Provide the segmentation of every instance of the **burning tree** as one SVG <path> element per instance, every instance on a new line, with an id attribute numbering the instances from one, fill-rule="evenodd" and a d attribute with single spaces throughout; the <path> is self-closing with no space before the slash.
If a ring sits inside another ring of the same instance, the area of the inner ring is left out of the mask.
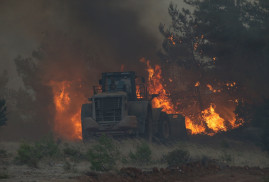
<path id="1" fill-rule="evenodd" d="M 247 118 L 248 121 L 255 121 L 249 117 L 243 115 L 246 103 L 256 103 L 264 98 L 268 98 L 269 85 L 267 80 L 269 71 L 268 56 L 269 58 L 268 13 L 269 5 L 267 1 L 261 0 L 254 3 L 244 0 L 213 1 L 209 0 L 200 1 L 196 0 L 184 0 L 185 3 L 193 8 L 193 10 L 183 9 L 178 9 L 176 5 L 170 3 L 169 12 L 173 23 L 167 29 L 164 25 L 160 25 L 160 32 L 164 35 L 163 49 L 160 53 L 164 69 L 169 70 L 163 73 L 165 81 L 165 87 L 169 92 L 173 104 L 179 112 L 186 116 L 186 126 L 194 133 L 201 133 L 214 134 L 217 130 L 222 131 L 226 131 L 232 128 L 240 126 L 243 120 L 239 118 Z M 218 127 L 213 127 L 216 123 L 218 123 Z"/>
<path id="2" fill-rule="evenodd" d="M 185 0 L 184 2 L 195 9 L 192 11 L 183 8 L 180 11 L 175 4 L 170 4 L 169 9 L 169 14 L 172 20 L 171 26 L 167 28 L 163 25 L 160 25 L 160 32 L 164 35 L 163 49 L 160 53 L 164 69 L 169 71 L 163 73 L 165 81 L 164 87 L 168 90 L 173 104 L 177 111 L 186 116 L 186 126 L 190 129 L 192 133 L 202 133 L 213 134 L 219 131 L 225 131 L 241 125 L 243 120 L 239 118 L 239 114 L 234 112 L 239 102 L 245 102 L 254 97 L 253 92 L 257 93 L 256 88 L 261 86 L 252 79 L 264 80 L 268 72 L 268 61 L 265 61 L 269 54 L 264 52 L 268 47 L 268 43 L 262 39 L 262 35 L 257 41 L 255 38 L 259 34 L 266 35 L 262 30 L 266 28 L 265 22 L 264 14 L 269 13 L 260 5 L 266 5 L 264 0 L 254 4 L 244 0 L 240 1 L 231 0 L 227 1 L 209 1 Z M 268 90 L 268 85 L 261 90 Z M 261 69 L 259 64 L 266 66 Z M 259 57 L 258 65 L 256 61 Z M 258 70 L 263 70 L 260 74 Z"/>
<path id="3" fill-rule="evenodd" d="M 265 80 L 268 76 L 268 59 L 269 55 L 268 32 L 268 2 L 263 0 L 255 3 L 251 3 L 245 0 L 212 1 L 210 0 L 201 1 L 193 0 L 185 0 L 185 3 L 195 9 L 192 11 L 185 9 L 179 10 L 175 5 L 171 4 L 169 8 L 169 13 L 172 20 L 172 24 L 167 30 L 162 24 L 159 29 L 165 38 L 163 45 L 163 51 L 160 56 L 164 62 L 174 63 L 187 70 L 195 72 L 195 79 L 208 84 L 208 80 L 213 81 L 212 77 L 219 81 L 239 83 L 247 88 L 249 92 L 239 93 L 245 97 L 253 97 L 258 95 L 262 95 L 267 97 L 268 85 L 264 85 Z M 261 88 L 260 92 L 256 88 Z"/>

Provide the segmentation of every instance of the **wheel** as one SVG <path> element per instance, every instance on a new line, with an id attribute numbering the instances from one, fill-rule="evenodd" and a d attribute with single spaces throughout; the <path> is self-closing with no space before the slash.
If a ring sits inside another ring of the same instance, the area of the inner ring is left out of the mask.
<path id="1" fill-rule="evenodd" d="M 145 123 L 145 138 L 150 142 L 152 141 L 153 131 L 152 125 L 153 121 L 152 116 L 152 112 L 150 108 L 150 106 L 147 113 L 147 115 Z"/>
<path id="2" fill-rule="evenodd" d="M 87 117 L 91 117 L 92 115 L 92 104 L 83 104 L 81 110 L 81 120 L 83 120 L 83 118 Z"/>
<path id="3" fill-rule="evenodd" d="M 83 119 L 87 117 L 91 117 L 92 113 L 91 108 L 92 108 L 91 106 L 93 105 L 89 104 L 83 104 L 81 110 L 81 118 L 82 134 L 82 138 L 84 142 L 85 142 L 91 138 L 90 135 L 90 133 L 86 130 L 84 126 Z"/>
<path id="4" fill-rule="evenodd" d="M 165 141 L 169 140 L 171 136 L 171 132 L 169 118 L 166 114 L 161 114 L 161 116 L 159 122 L 159 136 L 161 140 Z"/>
<path id="5" fill-rule="evenodd" d="M 82 126 L 82 139 L 84 143 L 88 141 L 91 137 L 90 138 L 89 132 L 85 131 Z"/>

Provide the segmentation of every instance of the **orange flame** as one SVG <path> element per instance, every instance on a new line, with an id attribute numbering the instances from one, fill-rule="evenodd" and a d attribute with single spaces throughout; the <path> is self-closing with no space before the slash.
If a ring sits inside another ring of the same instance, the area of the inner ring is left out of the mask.
<path id="1" fill-rule="evenodd" d="M 55 108 L 54 129 L 56 133 L 60 135 L 60 137 L 62 137 L 71 140 L 78 139 L 82 139 L 81 128 L 80 113 L 80 103 L 79 105 L 75 98 L 71 98 L 71 82 L 66 81 L 58 82 L 52 81 L 48 84 L 52 87 L 52 91 L 54 96 L 53 101 L 54 99 Z M 78 110 L 75 109 L 79 108 Z"/>
<path id="2" fill-rule="evenodd" d="M 203 112 L 202 110 L 202 115 L 203 119 L 206 123 L 208 127 L 209 128 L 213 130 L 214 132 L 215 133 L 219 131 L 227 131 L 227 127 L 226 129 L 224 122 L 224 119 L 220 117 L 218 113 L 216 113 L 214 108 L 212 103 L 209 108 L 204 110 Z"/>
<path id="3" fill-rule="evenodd" d="M 211 58 L 214 60 L 212 61 L 216 61 L 216 57 Z"/>
<path id="4" fill-rule="evenodd" d="M 138 85 L 136 85 L 136 93 L 137 99 L 143 99 L 143 97 L 141 93 L 140 86 Z"/>
<path id="5" fill-rule="evenodd" d="M 236 82 L 232 82 L 230 83 L 226 83 L 226 86 L 229 87 L 234 87 L 236 84 Z"/>
<path id="6" fill-rule="evenodd" d="M 176 43 L 174 40 L 174 39 L 173 35 L 169 36 L 168 38 L 174 46 Z"/>
<path id="7" fill-rule="evenodd" d="M 195 124 L 189 117 L 185 116 L 185 124 L 187 129 L 191 131 L 191 134 L 196 134 L 205 133 L 205 127 L 201 125 Z"/>
<path id="8" fill-rule="evenodd" d="M 163 111 L 170 114 L 174 113 L 178 113 L 175 110 L 173 105 L 170 99 L 169 98 L 167 93 L 162 83 L 162 75 L 161 77 L 162 72 L 161 67 L 158 65 L 156 65 L 153 69 L 153 66 L 152 68 L 148 59 L 146 62 L 147 66 L 147 70 L 149 75 L 148 80 L 148 91 L 150 95 L 154 94 L 158 94 L 158 97 L 156 97 L 152 100 L 152 104 L 153 108 L 162 108 L 162 112 Z M 146 61 L 142 61 L 140 62 L 144 62 Z"/>
<path id="9" fill-rule="evenodd" d="M 215 93 L 217 92 L 221 92 L 221 90 L 219 89 L 213 89 L 212 85 L 208 84 L 206 85 L 209 89 L 209 90 Z"/>
<path id="10" fill-rule="evenodd" d="M 186 127 L 190 132 L 192 134 L 199 134 L 203 133 L 211 136 L 221 131 L 226 131 L 233 128 L 239 127 L 243 123 L 236 123 L 236 118 L 234 113 L 230 112 L 226 113 L 227 117 L 223 117 L 215 111 L 216 105 L 211 103 L 209 107 L 200 112 L 200 117 L 192 118 L 192 114 L 184 112 L 178 108 L 172 103 L 168 93 L 163 85 L 162 71 L 160 65 L 155 65 L 154 69 L 151 65 L 149 61 L 145 61 L 144 58 L 140 61 L 147 64 L 148 78 L 148 89 L 150 95 L 154 94 L 158 94 L 158 97 L 156 97 L 152 100 L 152 104 L 153 108 L 162 108 L 162 112 L 163 111 L 169 114 L 175 114 L 179 113 L 185 116 L 185 123 Z M 220 90 L 213 89 L 213 87 L 209 84 L 205 85 L 214 93 L 222 91 Z M 194 86 L 196 87 L 200 86 L 200 82 L 196 82 Z M 235 82 L 231 85 L 234 86 Z M 179 105 L 179 103 L 176 104 Z"/>

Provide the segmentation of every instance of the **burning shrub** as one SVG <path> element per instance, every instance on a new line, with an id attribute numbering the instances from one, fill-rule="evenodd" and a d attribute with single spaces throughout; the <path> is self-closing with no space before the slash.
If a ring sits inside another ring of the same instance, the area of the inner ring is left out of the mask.
<path id="1" fill-rule="evenodd" d="M 148 144 L 144 142 L 139 145 L 137 145 L 135 153 L 131 152 L 129 154 L 130 159 L 134 162 L 139 163 L 146 164 L 144 163 L 149 163 L 151 160 L 151 156 L 152 152 Z"/>
<path id="2" fill-rule="evenodd" d="M 93 148 L 89 150 L 87 154 L 86 155 L 89 160 L 91 163 L 91 168 L 92 170 L 101 171 L 108 171 L 112 169 L 115 165 L 119 155 L 119 151 L 117 147 L 114 145 L 113 140 L 105 135 L 104 135 L 99 138 L 98 143 L 97 145 L 93 146 Z"/>
<path id="3" fill-rule="evenodd" d="M 185 117 L 185 121 L 186 129 L 190 131 L 191 134 L 206 134 L 212 136 L 219 132 L 227 131 L 231 129 L 237 128 L 245 122 L 243 120 L 237 121 L 235 113 L 233 112 L 238 102 L 238 100 L 235 96 L 231 96 L 228 91 L 232 88 L 236 90 L 236 82 L 228 83 L 219 83 L 215 85 L 221 85 L 222 89 L 214 89 L 212 85 L 208 84 L 200 83 L 199 81 L 194 84 L 193 81 L 191 81 L 188 89 L 179 92 L 182 94 L 177 94 L 179 91 L 174 91 L 181 88 L 174 89 L 175 85 L 170 87 L 164 82 L 164 78 L 162 74 L 162 67 L 159 65 L 151 66 L 150 61 L 143 58 L 139 61 L 146 64 L 148 73 L 148 79 L 147 88 L 150 95 L 155 94 L 159 95 L 152 100 L 152 108 L 162 108 L 162 111 L 171 114 L 175 113 L 180 114 Z M 203 103 L 202 105 L 202 99 L 201 95 L 208 98 L 217 98 L 213 100 L 209 99 L 206 99 L 207 104 Z M 193 101 L 188 99 L 184 99 L 184 95 L 188 95 L 188 97 L 194 99 Z M 173 84 L 173 79 L 169 77 L 169 84 Z M 200 107 L 197 107 L 197 104 L 191 104 L 193 103 L 200 103 Z M 218 97 L 221 93 L 222 98 Z M 232 97 L 229 99 L 224 99 L 224 98 Z"/>
<path id="4" fill-rule="evenodd" d="M 190 159 L 190 155 L 188 151 L 183 150 L 179 149 L 176 149 L 168 153 L 165 157 L 165 159 L 169 166 L 179 166 L 183 164 L 188 162 Z"/>
<path id="5" fill-rule="evenodd" d="M 44 157 L 50 157 L 57 156 L 59 153 L 58 145 L 55 142 L 52 137 L 47 137 L 33 144 L 33 145 L 26 143 L 21 144 L 20 147 L 17 152 L 17 157 L 16 155 L 15 161 L 16 161 L 21 164 L 26 164 L 29 166 L 33 167 L 37 167 L 39 160 L 40 160 Z"/>

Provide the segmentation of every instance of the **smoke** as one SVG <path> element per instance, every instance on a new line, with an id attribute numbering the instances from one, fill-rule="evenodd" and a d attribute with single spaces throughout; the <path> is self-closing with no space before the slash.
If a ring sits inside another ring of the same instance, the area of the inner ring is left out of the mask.
<path id="1" fill-rule="evenodd" d="M 1 0 L 0 5 L 0 34 L 6 36 L 0 36 L 0 72 L 4 69 L 8 71 L 8 87 L 16 90 L 9 95 L 9 103 L 13 103 L 9 109 L 9 117 L 8 126 L 0 130 L 0 138 L 16 139 L 21 136 L 28 138 L 44 135 L 53 128 L 56 111 L 54 104 L 54 95 L 51 83 L 59 83 L 67 82 L 71 84 L 67 89 L 71 98 L 70 111 L 76 112 L 78 105 L 92 95 L 92 86 L 97 84 L 102 72 L 120 71 L 123 66 L 125 71 L 136 71 L 138 75 L 145 76 L 144 64 L 137 61 L 142 57 L 151 60 L 152 65 L 159 63 L 156 53 L 161 47 L 163 37 L 159 32 L 158 27 L 160 23 L 171 25 L 171 19 L 166 11 L 171 1 L 159 0 L 135 1 L 131 0 L 122 1 L 118 0 L 109 1 L 103 0 L 60 0 L 56 1 L 50 0 L 27 0 L 23 1 L 9 0 Z M 197 80 L 198 73 L 190 73 L 180 68 L 176 65 L 162 65 L 165 79 L 172 78 L 173 82 L 167 82 L 167 87 L 175 101 L 182 96 L 181 91 L 190 91 L 189 85 L 193 86 Z M 185 5 L 182 0 L 173 0 L 180 10 Z M 199 112 L 202 106 L 197 105 Z M 191 101 L 187 99 L 187 106 Z"/>
<path id="2" fill-rule="evenodd" d="M 9 99 L 12 106 L 9 110 L 9 119 L 8 126 L 2 129 L 1 138 L 16 139 L 21 136 L 28 138 L 46 133 L 53 128 L 53 118 L 55 114 L 52 89 L 49 83 L 52 81 L 59 82 L 67 81 L 73 83 L 71 87 L 80 89 L 76 92 L 87 98 L 91 96 L 91 86 L 97 84 L 102 72 L 120 71 L 120 66 L 124 65 L 124 71 L 134 70 L 140 75 L 146 74 L 138 60 L 143 56 L 156 62 L 157 58 L 156 53 L 161 46 L 162 39 L 158 29 L 158 24 L 169 20 L 167 9 L 169 2 L 161 0 L 155 1 L 151 0 L 146 2 L 129 1 L 82 0 L 78 1 L 68 0 L 45 0 L 37 1 L 33 0 L 19 1 L 2 0 L 0 4 L 0 15 L 1 35 L 6 35 L 0 37 L 1 56 L 0 71 L 7 69 L 9 77 L 8 87 L 19 91 L 11 93 Z"/>

